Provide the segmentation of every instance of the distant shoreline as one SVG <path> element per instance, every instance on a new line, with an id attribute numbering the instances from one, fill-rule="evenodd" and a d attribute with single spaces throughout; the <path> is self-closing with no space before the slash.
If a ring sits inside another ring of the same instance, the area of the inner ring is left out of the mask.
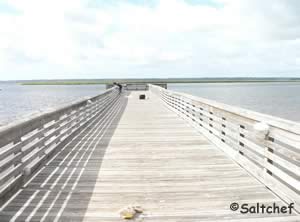
<path id="1" fill-rule="evenodd" d="M 290 83 L 294 82 L 296 83 L 300 83 L 300 79 L 242 79 L 238 78 L 240 79 L 127 79 L 117 80 L 119 79 L 107 80 L 75 80 L 65 81 L 61 80 L 37 81 L 18 81 L 18 84 L 23 85 L 93 85 L 112 84 L 113 82 L 126 83 L 143 83 L 147 82 L 154 83 L 170 83 L 168 84 L 175 83 L 282 83 L 280 82 Z"/>

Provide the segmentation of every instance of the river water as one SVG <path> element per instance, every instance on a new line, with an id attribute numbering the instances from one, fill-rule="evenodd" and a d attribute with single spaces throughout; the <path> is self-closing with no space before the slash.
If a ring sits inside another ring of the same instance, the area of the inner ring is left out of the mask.
<path id="1" fill-rule="evenodd" d="M 63 106 L 68 104 L 71 102 L 79 100 L 89 96 L 93 96 L 99 94 L 105 90 L 105 85 L 42 85 L 21 85 L 13 83 L 6 84 L 0 83 L 0 126 L 6 125 L 7 123 L 27 117 L 35 113 L 41 112 L 46 110 L 50 108 L 54 108 Z"/>
<path id="2" fill-rule="evenodd" d="M 241 107 L 263 113 L 295 121 L 300 121 L 300 83 L 204 83 L 198 84 L 168 84 L 168 89 L 188 93 L 193 95 L 218 101 L 219 102 Z"/>
<path id="3" fill-rule="evenodd" d="M 300 121 L 300 84 L 296 83 L 206 83 L 204 84 L 168 84 L 168 88 L 175 91 L 179 91 L 233 105 L 264 113 L 296 121 Z M 30 116 L 31 114 L 40 112 L 50 108 L 56 108 L 70 103 L 70 102 L 82 99 L 88 96 L 93 96 L 105 91 L 105 85 L 86 85 L 38 86 L 20 85 L 13 83 L 0 83 L 0 126 L 19 119 Z"/>

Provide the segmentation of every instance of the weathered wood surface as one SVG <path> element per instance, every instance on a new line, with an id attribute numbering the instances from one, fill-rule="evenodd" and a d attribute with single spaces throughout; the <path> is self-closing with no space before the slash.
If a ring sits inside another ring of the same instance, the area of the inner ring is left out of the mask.
<path id="1" fill-rule="evenodd" d="M 148 92 L 149 98 L 145 100 L 139 100 L 138 95 L 142 92 L 131 92 L 130 94 L 121 96 L 111 109 L 103 115 L 96 118 L 82 131 L 67 144 L 52 158 L 8 201 L 0 209 L 0 221 L 121 221 L 118 211 L 122 208 L 132 204 L 137 204 L 145 208 L 144 215 L 139 216 L 135 221 L 178 221 L 182 222 L 205 221 L 299 221 L 299 217 L 295 213 L 291 215 L 263 214 L 243 214 L 231 211 L 229 207 L 232 202 L 253 204 L 259 202 L 268 205 L 275 203 L 279 205 L 284 204 L 280 199 L 237 164 L 230 159 L 219 149 L 165 106 L 157 96 Z"/>

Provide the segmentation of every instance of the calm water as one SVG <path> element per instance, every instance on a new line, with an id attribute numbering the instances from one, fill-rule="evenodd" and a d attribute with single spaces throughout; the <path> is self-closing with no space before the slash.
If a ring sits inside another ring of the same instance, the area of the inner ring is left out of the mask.
<path id="1" fill-rule="evenodd" d="M 231 83 L 215 83 L 213 84 L 168 84 L 168 88 L 172 90 L 179 91 L 229 104 L 246 108 L 260 112 L 296 121 L 300 121 L 300 84 L 294 83 Z M 25 86 L 14 84 L 0 84 L 0 117 L 0 125 L 4 125 L 15 120 L 21 119 L 34 113 L 40 112 L 49 108 L 58 107 L 83 98 L 87 96 L 91 96 L 99 94 L 105 89 L 105 85 L 90 85 L 56 86 Z"/>
<path id="2" fill-rule="evenodd" d="M 2 89 L 0 92 L 0 126 L 16 120 L 21 119 L 34 113 L 40 112 L 50 108 L 63 106 L 70 103 L 70 102 L 79 100 L 85 97 L 99 94 L 105 89 L 105 85 L 90 85 L 56 86 L 24 86 L 16 84 L 8 83 L 10 84 L 0 84 L 0 89 Z"/>
<path id="3" fill-rule="evenodd" d="M 296 121 L 300 121 L 300 83 L 211 83 L 205 84 L 168 84 L 168 89 L 188 93 L 197 96 L 210 99 L 229 104 L 272 115 Z"/>

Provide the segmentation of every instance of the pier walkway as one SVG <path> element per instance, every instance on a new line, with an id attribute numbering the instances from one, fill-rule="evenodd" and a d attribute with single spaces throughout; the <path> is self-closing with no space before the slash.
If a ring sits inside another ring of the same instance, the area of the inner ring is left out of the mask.
<path id="1" fill-rule="evenodd" d="M 5 201 L 0 210 L 0 221 L 88 221 L 107 222 L 124 221 L 120 218 L 119 210 L 130 205 L 139 205 L 145 210 L 132 221 L 166 222 L 219 221 L 300 221 L 298 214 L 294 211 L 290 214 L 244 214 L 230 209 L 230 204 L 235 202 L 241 204 L 246 203 L 254 205 L 258 203 L 268 205 L 277 204 L 278 206 L 287 205 L 280 198 L 225 153 L 212 143 L 201 133 L 167 107 L 157 95 L 148 91 L 135 91 L 131 92 L 123 92 L 106 110 L 97 115 L 77 134 L 54 154 L 9 198 Z M 147 98 L 143 100 L 138 99 L 140 94 L 146 94 Z"/>

